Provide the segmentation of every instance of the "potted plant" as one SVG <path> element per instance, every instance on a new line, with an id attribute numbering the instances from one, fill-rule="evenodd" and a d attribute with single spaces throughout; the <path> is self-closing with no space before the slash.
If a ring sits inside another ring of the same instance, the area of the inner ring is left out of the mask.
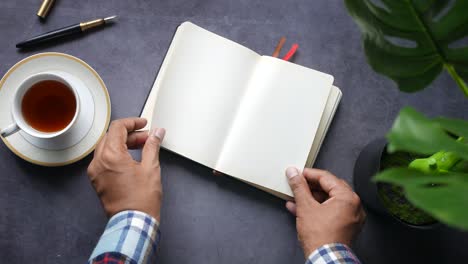
<path id="1" fill-rule="evenodd" d="M 354 179 L 356 190 L 365 204 L 376 211 L 389 215 L 408 225 L 422 227 L 432 226 L 437 221 L 468 231 L 468 139 L 468 121 L 440 117 L 431 119 L 409 107 L 405 107 L 400 112 L 386 138 L 371 142 L 363 151 L 356 162 Z M 375 71 L 388 77 L 395 81 L 402 92 L 415 92 L 423 89 L 433 81 L 443 69 L 447 71 L 465 96 L 468 97 L 468 87 L 464 80 L 468 79 L 468 47 L 452 47 L 453 43 L 468 36 L 468 17 L 465 13 L 468 8 L 468 1 L 457 0 L 453 1 L 411 0 L 394 1 L 344 0 L 349 12 L 358 25 L 363 35 L 363 46 L 369 63 Z"/>

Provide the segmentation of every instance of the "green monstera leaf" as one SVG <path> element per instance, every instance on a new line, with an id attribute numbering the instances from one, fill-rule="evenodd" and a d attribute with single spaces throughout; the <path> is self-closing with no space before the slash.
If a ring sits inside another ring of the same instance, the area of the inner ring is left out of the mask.
<path id="1" fill-rule="evenodd" d="M 406 151 L 411 153 L 415 153 L 431 155 L 439 151 L 449 151 L 454 153 L 465 160 L 468 160 L 468 144 L 458 139 L 459 137 L 468 138 L 468 121 L 457 119 L 440 118 L 430 119 L 410 107 L 404 107 L 395 121 L 391 130 L 387 135 L 387 139 L 389 140 L 388 149 L 390 152 L 401 151 Z"/>
<path id="2" fill-rule="evenodd" d="M 431 83 L 439 74 L 445 68 L 468 98 L 468 86 L 464 80 L 468 80 L 468 46 L 457 47 L 457 42 L 468 35 L 468 0 L 344 0 L 349 12 L 362 30 L 365 53 L 372 68 L 377 72 L 387 76 L 396 82 L 400 90 L 410 92 L 421 90 Z"/>

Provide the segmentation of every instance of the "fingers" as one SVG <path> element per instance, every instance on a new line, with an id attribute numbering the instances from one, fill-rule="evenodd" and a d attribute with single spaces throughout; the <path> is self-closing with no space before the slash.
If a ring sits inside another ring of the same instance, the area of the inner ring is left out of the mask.
<path id="1" fill-rule="evenodd" d="M 142 166 L 148 169 L 153 169 L 159 167 L 159 157 L 160 145 L 165 135 L 165 129 L 163 128 L 156 128 L 151 131 L 149 135 L 143 148 L 142 155 Z"/>
<path id="2" fill-rule="evenodd" d="M 320 203 L 321 203 L 328 199 L 328 194 L 323 191 L 318 182 L 309 181 L 306 177 L 306 181 L 307 181 L 313 197 L 314 197 L 314 199 Z"/>
<path id="3" fill-rule="evenodd" d="M 297 207 L 301 207 L 306 205 L 310 203 L 317 203 L 313 198 L 308 184 L 302 173 L 300 173 L 298 169 L 293 167 L 289 167 L 286 171 L 286 175 L 288 178 L 288 182 L 294 195 Z"/>
<path id="4" fill-rule="evenodd" d="M 292 214 L 295 216 L 297 216 L 297 210 L 296 205 L 295 203 L 291 201 L 287 201 L 285 207 L 286 205 L 287 210 Z"/>
<path id="5" fill-rule="evenodd" d="M 311 192 L 313 197 L 317 202 L 322 203 L 328 199 L 328 195 L 325 192 L 321 191 L 317 191 L 312 189 Z"/>
<path id="6" fill-rule="evenodd" d="M 223 176 L 224 174 L 218 171 L 214 170 L 213 171 L 213 175 L 218 176 Z"/>
<path id="7" fill-rule="evenodd" d="M 318 191 L 312 191 L 312 195 L 316 201 L 317 200 L 320 203 L 324 202 L 327 198 L 327 196 L 324 192 Z M 297 216 L 297 207 L 295 202 L 291 201 L 287 201 L 285 206 L 289 212 L 295 216 Z M 364 217 L 365 219 L 365 214 Z"/>
<path id="8" fill-rule="evenodd" d="M 114 146 L 119 146 L 126 147 L 127 138 L 129 133 L 142 128 L 146 126 L 147 122 L 146 119 L 133 117 L 134 118 L 126 118 L 113 121 L 110 126 L 108 131 L 106 140 L 108 144 L 112 144 Z"/>
<path id="9" fill-rule="evenodd" d="M 307 180 L 311 184 L 318 184 L 323 191 L 331 197 L 335 196 L 341 192 L 345 191 L 347 192 L 352 191 L 351 187 L 344 181 L 338 178 L 334 175 L 327 171 L 316 169 L 311 169 L 307 168 L 303 170 L 303 174 Z"/>
<path id="10" fill-rule="evenodd" d="M 136 131 L 138 132 L 133 132 L 129 133 L 127 139 L 126 143 L 128 148 L 131 149 L 137 149 L 143 147 L 148 137 L 148 131 Z"/>

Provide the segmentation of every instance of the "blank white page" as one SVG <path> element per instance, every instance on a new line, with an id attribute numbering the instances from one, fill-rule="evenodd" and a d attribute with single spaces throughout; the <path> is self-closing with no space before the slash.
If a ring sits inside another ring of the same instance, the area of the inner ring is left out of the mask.
<path id="1" fill-rule="evenodd" d="M 153 88 L 157 92 L 151 127 L 165 127 L 167 134 L 161 146 L 207 166 L 214 168 L 234 119 L 236 111 L 245 92 L 247 85 L 256 65 L 260 58 L 258 54 L 240 45 L 185 21 L 178 29 L 164 61 Z"/>
<path id="2" fill-rule="evenodd" d="M 300 169 L 304 167 L 332 87 L 333 76 L 271 57 L 263 56 L 257 66 L 241 105 L 216 167 L 219 171 L 240 179 L 276 192 L 293 196 L 285 176 L 285 171 L 288 166 L 295 166 Z"/>

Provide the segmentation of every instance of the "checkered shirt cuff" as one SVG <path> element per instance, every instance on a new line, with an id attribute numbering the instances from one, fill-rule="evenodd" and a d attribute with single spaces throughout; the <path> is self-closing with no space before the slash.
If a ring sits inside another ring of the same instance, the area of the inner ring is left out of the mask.
<path id="1" fill-rule="evenodd" d="M 113 216 L 109 221 L 104 232 L 101 237 L 89 260 L 89 263 L 96 263 L 92 262 L 104 254 L 111 252 L 119 253 L 126 257 L 128 257 L 124 263 L 147 263 L 154 259 L 160 238 L 160 232 L 158 228 L 159 224 L 156 219 L 142 212 L 136 211 L 123 211 Z"/>
<path id="2" fill-rule="evenodd" d="M 331 243 L 333 244 L 328 244 L 321 247 L 315 250 L 309 257 L 306 264 L 360 264 L 360 262 L 354 254 L 350 248 L 343 244 L 339 243 Z"/>

